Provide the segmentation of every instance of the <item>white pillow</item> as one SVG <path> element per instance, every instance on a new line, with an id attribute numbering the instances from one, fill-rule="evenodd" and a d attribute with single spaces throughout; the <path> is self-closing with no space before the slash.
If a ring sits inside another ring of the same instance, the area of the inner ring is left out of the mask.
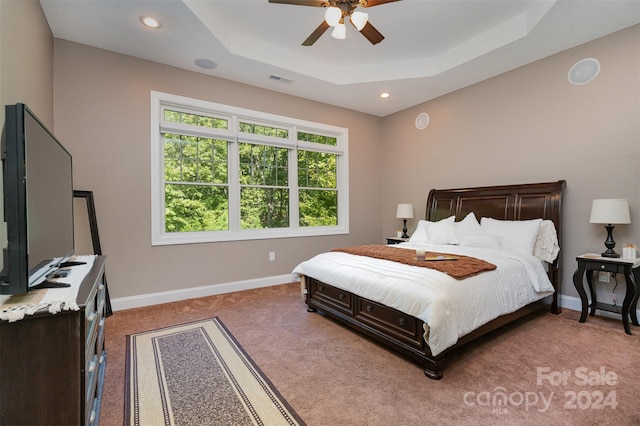
<path id="1" fill-rule="evenodd" d="M 500 236 L 502 249 L 509 250 L 520 250 L 532 254 L 534 244 L 542 219 L 537 219 L 518 221 L 499 220 L 483 217 L 480 223 L 482 230 L 487 234 L 491 234 Z"/>
<path id="2" fill-rule="evenodd" d="M 536 257 L 547 262 L 552 263 L 556 258 L 560 250 L 556 231 L 554 223 L 550 220 L 543 220 L 540 225 L 538 233 L 534 244 L 533 253 Z"/>
<path id="3" fill-rule="evenodd" d="M 459 244 L 459 239 L 456 233 L 454 224 L 455 222 L 455 216 L 451 216 L 436 222 L 420 220 L 413 234 L 410 238 L 409 242 L 418 242 L 432 244 Z"/>
<path id="4" fill-rule="evenodd" d="M 472 247 L 492 249 L 501 249 L 501 243 L 499 235 L 478 234 L 476 235 L 467 235 L 463 237 L 460 243 L 460 246 L 467 247 Z"/>
<path id="5" fill-rule="evenodd" d="M 474 213 L 470 212 L 463 220 L 459 222 L 455 222 L 456 233 L 458 237 L 461 241 L 464 240 L 464 237 L 472 235 L 478 235 L 483 233 L 480 224 L 477 219 Z"/>
<path id="6" fill-rule="evenodd" d="M 427 228 L 427 236 L 429 244 L 457 244 L 460 242 L 455 229 L 455 216 L 450 216 L 449 218 L 443 219 L 437 222 L 429 222 Z"/>
<path id="7" fill-rule="evenodd" d="M 428 221 L 424 220 L 419 220 L 415 230 L 409 239 L 410 242 L 427 243 L 428 241 L 426 229 Z"/>

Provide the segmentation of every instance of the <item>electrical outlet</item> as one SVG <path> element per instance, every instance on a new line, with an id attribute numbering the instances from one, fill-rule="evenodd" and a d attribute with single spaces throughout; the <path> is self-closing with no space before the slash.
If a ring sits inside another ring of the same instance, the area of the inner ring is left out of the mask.
<path id="1" fill-rule="evenodd" d="M 598 277 L 598 282 L 605 283 L 609 283 L 610 281 L 610 273 L 608 272 L 601 272 L 600 270 Z"/>
<path id="2" fill-rule="evenodd" d="M 275 252 L 269 252 L 269 261 L 275 261 Z"/>

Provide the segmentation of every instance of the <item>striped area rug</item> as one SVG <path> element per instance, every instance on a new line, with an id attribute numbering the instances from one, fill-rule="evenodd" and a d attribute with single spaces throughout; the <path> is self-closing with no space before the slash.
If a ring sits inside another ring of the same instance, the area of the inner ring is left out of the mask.
<path id="1" fill-rule="evenodd" d="M 125 425 L 304 425 L 304 423 L 239 345 L 231 334 L 217 317 L 206 320 L 169 327 L 127 336 L 126 392 Z"/>

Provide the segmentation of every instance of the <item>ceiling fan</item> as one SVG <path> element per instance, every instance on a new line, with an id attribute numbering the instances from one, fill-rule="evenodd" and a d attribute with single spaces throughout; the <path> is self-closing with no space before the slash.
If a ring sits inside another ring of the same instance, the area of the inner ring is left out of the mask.
<path id="1" fill-rule="evenodd" d="M 384 37 L 368 20 L 368 14 L 355 9 L 360 6 L 364 8 L 371 7 L 387 3 L 394 2 L 400 0 L 269 0 L 270 3 L 274 3 L 327 8 L 325 15 L 325 19 L 309 36 L 302 44 L 304 46 L 312 46 L 329 27 L 335 27 L 331 35 L 335 38 L 342 39 L 346 38 L 346 34 L 345 19 L 348 19 L 356 28 L 361 33 L 374 45 L 382 41 Z"/>

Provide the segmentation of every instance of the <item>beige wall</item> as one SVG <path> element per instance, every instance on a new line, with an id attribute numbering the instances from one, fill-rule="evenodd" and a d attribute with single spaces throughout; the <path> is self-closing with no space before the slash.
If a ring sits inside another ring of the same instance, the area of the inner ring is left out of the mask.
<path id="1" fill-rule="evenodd" d="M 5 112 L 5 104 L 26 103 L 30 108 L 49 129 L 53 131 L 53 38 L 39 2 L 27 0 L 15 1 L 0 0 L 0 122 L 4 126 Z M 0 226 L 0 247 L 6 247 L 6 226 Z M 4 209 L 3 204 L 4 197 L 0 197 L 0 216 L 3 216 Z M 2 173 L 0 173 L 0 194 L 2 191 Z M 0 255 L 0 270 L 3 265 L 3 259 Z"/>
<path id="2" fill-rule="evenodd" d="M 53 38 L 46 19 L 38 1 L 30 0 L 1 0 L 0 5 L 0 103 L 1 107 L 0 118 L 4 124 L 4 105 L 21 102 L 27 104 L 30 108 L 49 129 L 53 131 Z"/>
<path id="3" fill-rule="evenodd" d="M 385 118 L 382 158 L 394 158 L 393 165 L 402 161 L 403 167 L 384 167 L 382 210 L 382 228 L 385 235 L 391 235 L 399 226 L 394 209 L 398 202 L 414 203 L 416 216 L 423 217 L 429 189 L 567 180 L 564 202 L 564 294 L 578 296 L 571 279 L 576 265 L 575 256 L 587 251 L 603 252 L 606 234 L 603 226 L 588 224 L 592 198 L 628 198 L 633 224 L 616 227 L 614 234 L 620 254 L 622 242 L 640 243 L 640 28 L 636 26 L 564 52 Z M 602 70 L 596 80 L 582 86 L 568 84 L 567 72 L 576 61 L 588 57 L 598 58 Z M 413 124 L 420 111 L 430 114 L 430 124 L 425 130 L 417 130 Z M 415 227 L 417 219 L 409 224 Z"/>
<path id="4" fill-rule="evenodd" d="M 111 297 L 120 297 L 289 274 L 296 264 L 321 251 L 342 245 L 382 242 L 380 230 L 380 175 L 370 173 L 379 169 L 381 119 L 376 117 L 170 67 L 62 40 L 55 40 L 54 70 L 56 135 L 72 153 L 74 160 L 74 180 L 76 188 L 94 191 L 102 248 L 108 256 L 108 274 Z M 323 237 L 295 238 L 151 247 L 150 242 L 150 90 L 164 92 L 349 128 L 350 166 L 350 235 Z M 269 251 L 276 252 L 276 262 L 268 262 Z"/>

